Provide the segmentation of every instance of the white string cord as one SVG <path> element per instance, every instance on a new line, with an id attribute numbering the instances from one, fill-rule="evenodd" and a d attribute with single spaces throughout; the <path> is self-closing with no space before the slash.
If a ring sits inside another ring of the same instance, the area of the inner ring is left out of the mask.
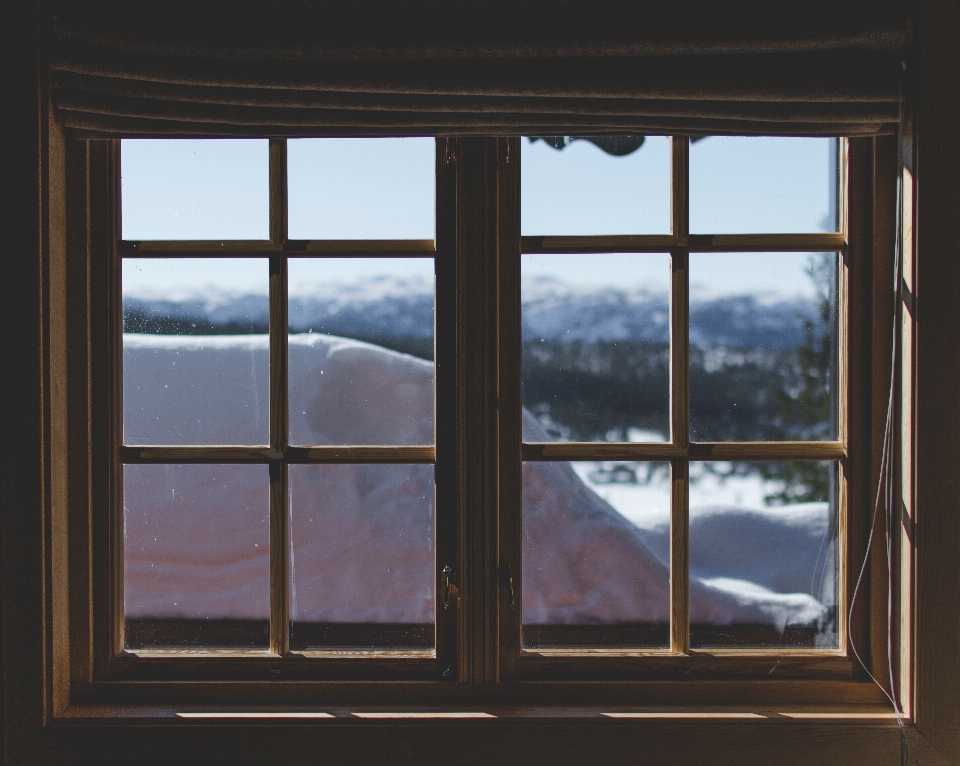
<path id="1" fill-rule="evenodd" d="M 895 697 L 896 689 L 893 670 L 893 578 L 892 525 L 895 496 L 892 443 L 897 349 L 897 318 L 901 295 L 901 222 L 903 209 L 902 179 L 898 179 L 897 190 L 897 204 L 896 239 L 894 257 L 894 306 L 891 351 L 891 368 L 885 426 L 877 490 L 865 554 L 851 598 L 847 623 L 848 642 L 855 657 L 868 676 L 881 690 L 892 706 L 901 736 L 901 765 L 907 766 L 910 756 L 902 710 Z M 858 652 L 850 629 L 855 605 L 871 554 L 882 498 L 884 509 L 885 550 L 887 569 L 887 660 L 889 674 L 890 692 L 885 689 L 866 665 Z"/>

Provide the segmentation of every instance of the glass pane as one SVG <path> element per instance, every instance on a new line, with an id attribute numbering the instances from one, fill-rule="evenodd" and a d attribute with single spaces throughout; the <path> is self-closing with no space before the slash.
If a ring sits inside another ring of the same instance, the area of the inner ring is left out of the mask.
<path id="1" fill-rule="evenodd" d="M 521 138 L 521 234 L 526 235 L 620 235 L 669 234 L 671 229 L 671 156 L 670 139 L 662 136 L 552 137 L 530 137 Z"/>
<path id="2" fill-rule="evenodd" d="M 297 259 L 289 261 L 289 365 L 290 437 L 292 444 L 335 445 L 424 445 L 433 443 L 434 379 L 433 349 L 434 311 L 434 268 L 433 259 L 398 258 Z"/>
<path id="3" fill-rule="evenodd" d="M 523 404 L 543 429 L 543 439 L 554 441 L 666 441 L 669 436 L 669 307 L 670 257 L 666 254 L 522 255 Z"/>
<path id="4" fill-rule="evenodd" d="M 269 240 L 269 144 L 268 140 L 208 139 L 122 139 L 121 151 L 122 237 L 129 240 Z"/>
<path id="5" fill-rule="evenodd" d="M 668 647 L 670 605 L 669 560 L 670 483 L 668 463 L 577 463 L 531 462 L 523 464 L 523 646 L 609 646 Z"/>
<path id="6" fill-rule="evenodd" d="M 124 470 L 124 603 L 126 646 L 129 650 L 150 647 L 214 647 L 229 646 L 261 648 L 269 647 L 269 474 L 267 465 L 125 465 Z"/>
<path id="7" fill-rule="evenodd" d="M 268 264 L 266 259 L 124 259 L 123 264 L 123 385 L 124 441 L 127 445 L 152 444 L 262 445 L 268 442 L 269 413 Z"/>
<path id="8" fill-rule="evenodd" d="M 707 462 L 691 464 L 690 508 L 691 638 L 692 647 L 837 647 L 836 613 L 838 586 L 837 541 L 837 464 L 831 462 L 787 461 L 748 463 Z"/>
<path id="9" fill-rule="evenodd" d="M 291 594 L 291 649 L 330 647 L 430 649 L 434 646 L 434 469 L 432 465 L 292 465 L 288 471 L 292 521 Z"/>
<path id="10" fill-rule="evenodd" d="M 714 137 L 692 140 L 690 151 L 690 233 L 718 234 L 834 232 L 838 230 L 838 205 L 837 138 L 757 137 Z"/>
<path id="11" fill-rule="evenodd" d="M 433 239 L 435 228 L 435 140 L 431 138 L 320 138 L 288 140 L 288 231 L 290 239 Z"/>
<path id="12" fill-rule="evenodd" d="M 837 356 L 838 256 L 834 253 L 720 253 L 690 255 L 690 397 L 692 438 L 697 441 L 806 440 L 832 440 L 837 438 Z"/>

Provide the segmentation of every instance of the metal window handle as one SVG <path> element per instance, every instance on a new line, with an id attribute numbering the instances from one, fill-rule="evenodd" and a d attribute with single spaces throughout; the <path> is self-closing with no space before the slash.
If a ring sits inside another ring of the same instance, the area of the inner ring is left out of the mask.
<path id="1" fill-rule="evenodd" d="M 449 566 L 444 566 L 442 570 L 443 582 L 443 596 L 442 603 L 444 611 L 449 608 L 452 600 L 456 598 L 455 570 Z"/>
<path id="2" fill-rule="evenodd" d="M 502 564 L 500 570 L 500 582 L 502 587 L 506 587 L 508 599 L 507 601 L 509 608 L 514 609 L 516 602 L 514 580 L 514 575 L 511 567 L 506 564 Z"/>

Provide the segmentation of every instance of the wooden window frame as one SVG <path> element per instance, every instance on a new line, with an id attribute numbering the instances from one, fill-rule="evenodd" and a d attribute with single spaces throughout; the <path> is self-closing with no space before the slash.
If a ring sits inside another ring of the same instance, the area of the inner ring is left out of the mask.
<path id="1" fill-rule="evenodd" d="M 501 676 L 518 678 L 615 677 L 622 678 L 757 677 L 776 671 L 786 677 L 853 678 L 857 675 L 847 642 L 847 610 L 838 613 L 838 646 L 834 648 L 727 648 L 691 649 L 689 616 L 688 505 L 689 463 L 704 460 L 838 460 L 838 604 L 846 604 L 855 584 L 848 563 L 863 557 L 853 537 L 847 534 L 848 523 L 859 529 L 865 516 L 862 497 L 848 498 L 848 475 L 858 466 L 850 458 L 850 440 L 863 438 L 856 424 L 857 408 L 848 408 L 848 388 L 860 389 L 863 367 L 849 363 L 863 344 L 862 316 L 850 311 L 851 254 L 863 241 L 851 238 L 848 212 L 851 188 L 848 182 L 849 139 L 838 139 L 838 229 L 837 233 L 697 235 L 689 233 L 689 139 L 672 137 L 671 235 L 622 236 L 522 236 L 518 247 L 506 247 L 501 258 L 501 359 L 512 361 L 501 366 L 500 384 L 501 418 L 501 566 L 513 576 L 517 595 L 522 591 L 522 557 L 518 545 L 522 539 L 520 466 L 525 462 L 583 460 L 647 460 L 671 463 L 670 643 L 668 648 L 521 648 L 521 611 L 501 598 Z M 670 402 L 671 439 L 663 443 L 523 443 L 520 434 L 520 256 L 545 254 L 668 253 L 671 259 Z M 795 252 L 838 252 L 838 309 L 837 440 L 830 441 L 692 443 L 689 436 L 689 254 L 728 252 L 790 253 Z M 517 172 L 507 179 L 506 188 L 519 187 Z M 862 161 L 855 151 L 853 161 Z"/>
<path id="2" fill-rule="evenodd" d="M 126 652 L 122 647 L 122 591 L 117 573 L 119 558 L 117 472 L 122 462 L 230 461 L 284 465 L 292 461 L 431 461 L 434 453 L 420 448 L 323 448 L 301 455 L 284 450 L 285 432 L 273 425 L 269 449 L 124 447 L 119 444 L 119 257 L 227 256 L 222 243 L 121 243 L 118 233 L 119 141 L 65 142 L 68 247 L 86 251 L 87 259 L 71 258 L 71 290 L 62 296 L 70 351 L 64 359 L 67 379 L 86 383 L 69 387 L 71 438 L 88 449 L 71 451 L 70 478 L 91 500 L 58 517 L 71 584 L 59 606 L 69 648 L 69 669 L 55 678 L 56 696 L 68 709 L 76 698 L 121 705 L 145 705 L 169 712 L 169 705 L 274 705 L 325 698 L 337 707 L 397 703 L 439 706 L 493 704 L 518 696 L 535 704 L 581 703 L 586 689 L 596 704 L 805 704 L 817 699 L 838 704 L 883 705 L 883 694 L 857 665 L 845 640 L 837 650 L 688 650 L 682 606 L 687 582 L 685 558 L 674 556 L 671 578 L 677 604 L 670 651 L 521 651 L 519 613 L 505 596 L 504 564 L 519 574 L 519 468 L 521 459 L 561 459 L 608 452 L 619 457 L 669 459 L 675 467 L 687 458 L 762 456 L 839 459 L 853 481 L 843 483 L 840 518 L 853 529 L 865 529 L 871 456 L 864 440 L 875 415 L 867 397 L 855 397 L 839 416 L 840 437 L 836 443 L 688 444 L 686 402 L 673 396 L 674 441 L 664 445 L 521 444 L 519 436 L 519 258 L 521 252 L 668 251 L 676 264 L 672 290 L 673 322 L 686 327 L 686 283 L 681 272 L 691 251 L 775 250 L 840 252 L 841 357 L 847 367 L 839 383 L 859 390 L 868 373 L 867 347 L 882 361 L 884 337 L 869 320 L 870 293 L 883 291 L 883 273 L 868 274 L 875 219 L 872 139 L 842 141 L 851 179 L 841 170 L 840 233 L 804 235 L 689 236 L 685 205 L 674 205 L 673 234 L 665 237 L 595 238 L 519 238 L 519 138 L 437 139 L 437 243 L 300 243 L 285 238 L 285 143 L 271 140 L 271 242 L 230 243 L 230 252 L 271 258 L 271 325 L 284 326 L 285 258 L 331 255 L 376 255 L 389 251 L 437 258 L 437 294 L 437 437 L 438 493 L 455 513 L 437 513 L 437 561 L 451 561 L 458 574 L 456 608 L 442 609 L 440 569 L 437 565 L 437 652 L 429 653 L 370 651 L 359 658 L 334 651 L 286 654 L 286 570 L 273 571 L 272 654 L 202 651 L 190 656 L 159 651 Z M 885 613 L 860 599 L 850 629 L 874 676 L 883 676 Z M 285 561 L 282 467 L 271 508 L 272 561 Z M 673 141 L 675 197 L 686 202 L 688 141 Z M 673 550 L 686 550 L 685 493 L 673 516 Z M 860 562 L 866 537 L 846 534 L 844 562 Z M 672 351 L 672 373 L 685 379 L 684 337 Z M 271 403 L 285 411 L 283 376 L 271 376 Z M 842 604 L 854 588 L 857 567 L 845 566 L 841 586 Z M 272 333 L 271 360 L 281 359 L 286 347 Z M 868 270 L 852 281 L 845 275 L 851 262 Z M 478 368 L 496 372 L 481 376 L 469 374 Z"/>
<path id="3" fill-rule="evenodd" d="M 120 213 L 120 141 L 103 142 L 104 156 L 96 158 L 107 178 L 101 193 L 92 198 L 91 215 L 109 221 L 110 239 L 94 247 L 92 257 L 99 273 L 92 278 L 110 286 L 102 304 L 100 319 L 107 331 L 103 363 L 94 367 L 94 420 L 110 425 L 99 432 L 92 453 L 105 462 L 99 470 L 108 480 L 96 489 L 94 534 L 111 565 L 98 567 L 95 592 L 109 594 L 95 613 L 93 651 L 96 675 L 106 679 L 144 680 L 162 678 L 244 679 L 270 674 L 311 679 L 437 680 L 453 662 L 455 609 L 444 608 L 443 565 L 454 562 L 453 536 L 449 515 L 435 513 L 435 593 L 436 650 L 397 649 L 361 650 L 331 648 L 290 651 L 290 501 L 287 476 L 289 465 L 360 464 L 426 464 L 435 466 L 436 505 L 452 506 L 453 485 L 451 428 L 456 381 L 451 375 L 454 294 L 447 265 L 452 257 L 449 218 L 453 212 L 443 142 L 436 141 L 437 240 L 298 241 L 287 238 L 287 140 L 269 139 L 269 240 L 260 241 L 131 241 L 122 239 Z M 435 342 L 440 358 L 436 370 L 436 446 L 291 446 L 288 435 L 287 285 L 289 261 L 300 258 L 320 259 L 330 257 L 417 257 L 443 264 L 437 271 Z M 122 312 L 119 280 L 123 259 L 172 258 L 253 258 L 269 261 L 269 391 L 270 413 L 268 446 L 131 446 L 122 444 Z M 232 464 L 269 466 L 270 611 L 269 648 L 261 651 L 242 648 L 124 648 L 122 477 L 124 465 L 170 464 Z"/>

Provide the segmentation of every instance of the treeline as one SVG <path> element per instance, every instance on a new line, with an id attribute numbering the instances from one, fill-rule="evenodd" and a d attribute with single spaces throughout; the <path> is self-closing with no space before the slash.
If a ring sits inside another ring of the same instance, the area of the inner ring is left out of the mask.
<path id="1" fill-rule="evenodd" d="M 631 428 L 669 433 L 669 345 L 629 341 L 587 343 L 538 340 L 523 344 L 523 403 L 555 437 L 574 441 L 625 440 Z M 828 438 L 830 401 L 801 401 L 797 398 L 806 391 L 801 384 L 806 375 L 803 347 L 783 350 L 691 347 L 690 354 L 691 426 L 694 441 L 757 441 Z"/>

